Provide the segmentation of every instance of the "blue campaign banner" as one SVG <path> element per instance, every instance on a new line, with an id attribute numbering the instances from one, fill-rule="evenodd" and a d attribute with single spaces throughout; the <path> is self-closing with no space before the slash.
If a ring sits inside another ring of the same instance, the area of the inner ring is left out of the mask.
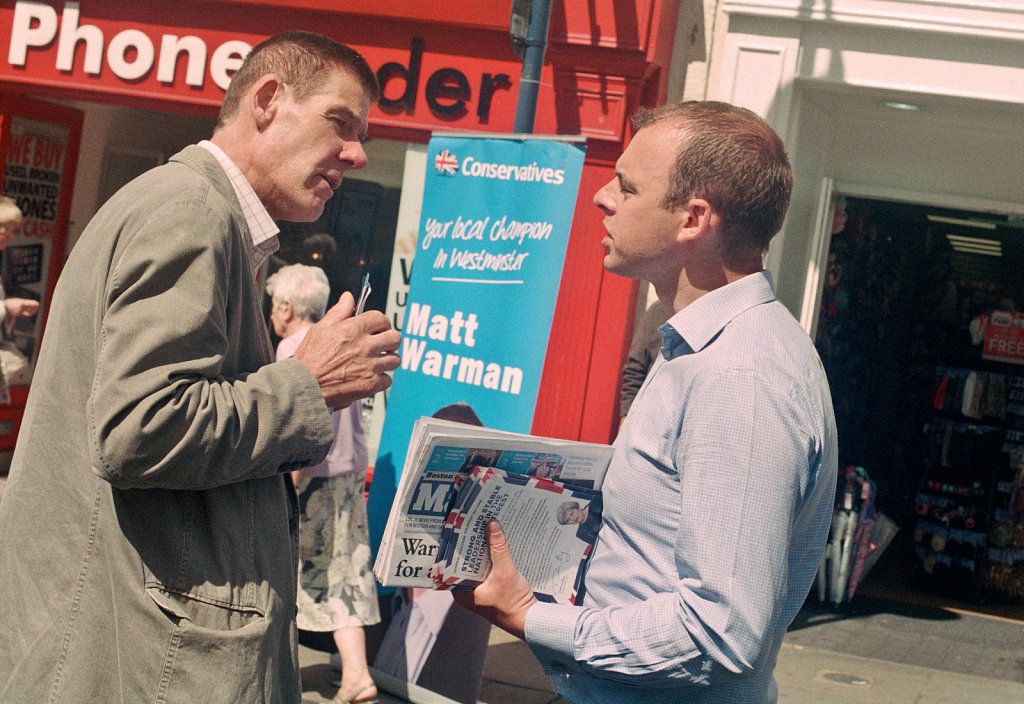
<path id="1" fill-rule="evenodd" d="M 428 145 L 427 168 L 416 251 L 402 331 L 401 366 L 395 371 L 376 460 L 368 507 L 371 542 L 375 554 L 395 495 L 414 421 L 453 403 L 468 403 L 485 426 L 517 432 L 530 432 L 584 159 L 584 143 L 523 137 L 434 136 Z"/>

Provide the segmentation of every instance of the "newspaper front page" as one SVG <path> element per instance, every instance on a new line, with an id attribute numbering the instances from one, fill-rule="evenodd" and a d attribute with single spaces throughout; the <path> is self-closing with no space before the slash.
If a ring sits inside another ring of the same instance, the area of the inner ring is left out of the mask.
<path id="1" fill-rule="evenodd" d="M 508 473 L 558 481 L 576 488 L 596 490 L 600 488 L 612 454 L 612 448 L 606 445 L 568 441 L 500 431 L 424 417 L 416 421 L 411 438 L 405 464 L 374 567 L 374 575 L 383 586 L 437 588 L 432 572 L 439 557 L 439 547 L 446 520 L 456 498 L 456 478 L 469 476 L 474 467 L 496 468 Z"/>

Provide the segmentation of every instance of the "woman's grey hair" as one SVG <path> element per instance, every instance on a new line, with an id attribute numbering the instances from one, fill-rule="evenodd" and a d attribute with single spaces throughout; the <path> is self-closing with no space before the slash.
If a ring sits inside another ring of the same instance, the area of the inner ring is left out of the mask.
<path id="1" fill-rule="evenodd" d="M 0 196 L 0 223 L 6 223 L 14 221 L 20 221 L 23 216 L 21 209 L 13 199 L 7 196 Z"/>
<path id="2" fill-rule="evenodd" d="M 267 279 L 266 290 L 275 305 L 286 302 L 291 304 L 294 313 L 300 319 L 315 322 L 321 319 L 325 313 L 330 292 L 330 287 L 325 273 L 321 268 L 300 264 L 295 264 L 282 267 Z"/>

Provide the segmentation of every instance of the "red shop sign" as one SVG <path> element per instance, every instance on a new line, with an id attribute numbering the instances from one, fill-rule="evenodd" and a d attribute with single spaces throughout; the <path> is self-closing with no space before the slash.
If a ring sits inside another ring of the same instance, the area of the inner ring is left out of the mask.
<path id="1" fill-rule="evenodd" d="M 1001 361 L 1019 364 L 1024 364 L 1024 314 L 1004 311 L 993 311 L 990 316 L 986 327 L 983 345 L 983 358 L 991 360 Z"/>
<path id="2" fill-rule="evenodd" d="M 0 54 L 7 58 L 0 66 L 0 79 L 63 89 L 80 90 L 218 107 L 229 81 L 252 46 L 273 33 L 302 24 L 334 36 L 336 23 L 358 37 L 374 18 L 345 16 L 308 10 L 300 23 L 285 8 L 266 6 L 247 16 L 244 31 L 238 31 L 238 10 L 214 3 L 203 6 L 201 27 L 180 24 L 182 12 L 171 17 L 156 4 L 126 4 L 99 0 L 86 3 L 70 2 L 58 3 L 18 0 L 10 7 L 0 8 L 0 26 L 10 27 L 7 35 L 0 34 Z M 438 54 L 439 43 L 428 53 L 423 37 L 398 34 L 394 27 L 379 27 L 376 34 L 388 34 L 382 46 L 367 46 L 338 37 L 363 53 L 374 67 L 385 92 L 378 109 L 384 121 L 413 126 L 474 126 L 488 123 L 492 112 L 504 116 L 514 103 L 512 75 L 516 75 L 517 62 L 510 48 L 500 57 L 487 57 L 476 45 L 469 56 Z M 462 65 L 458 68 L 448 65 L 454 58 Z"/>

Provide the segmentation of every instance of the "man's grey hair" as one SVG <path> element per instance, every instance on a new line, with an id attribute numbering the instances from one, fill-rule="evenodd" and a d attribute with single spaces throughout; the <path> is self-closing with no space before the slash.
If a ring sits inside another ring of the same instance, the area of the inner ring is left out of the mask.
<path id="1" fill-rule="evenodd" d="M 330 292 L 330 287 L 325 272 L 319 267 L 297 264 L 284 266 L 267 279 L 266 290 L 275 305 L 286 302 L 291 304 L 293 311 L 298 318 L 313 322 L 319 321 L 325 313 Z"/>
<path id="2" fill-rule="evenodd" d="M 249 53 L 231 80 L 225 95 L 218 118 L 217 129 L 224 127 L 239 113 L 245 94 L 262 76 L 275 73 L 292 91 L 295 102 L 302 102 L 319 90 L 332 71 L 345 70 L 359 82 L 371 103 L 379 100 L 380 90 L 376 76 L 363 56 L 355 50 L 323 35 L 311 32 L 293 30 L 274 35 L 257 44 Z"/>

